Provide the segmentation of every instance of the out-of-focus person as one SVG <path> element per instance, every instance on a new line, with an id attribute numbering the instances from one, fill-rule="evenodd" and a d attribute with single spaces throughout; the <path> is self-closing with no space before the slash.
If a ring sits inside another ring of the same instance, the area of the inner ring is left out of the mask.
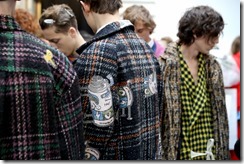
<path id="1" fill-rule="evenodd" d="M 173 39 L 171 37 L 167 36 L 163 37 L 159 40 L 159 42 L 165 49 L 167 47 L 169 43 L 173 42 Z"/>
<path id="2" fill-rule="evenodd" d="M 236 63 L 239 71 L 240 72 L 241 65 L 239 64 L 241 63 L 240 60 L 241 59 L 240 52 L 240 36 L 237 36 L 233 41 L 231 47 L 231 52 Z M 231 88 L 233 88 L 237 89 L 237 109 L 239 113 L 240 111 L 241 105 L 240 101 L 241 97 L 240 98 L 241 94 L 240 79 L 238 83 L 237 81 L 237 83 L 232 85 Z M 240 134 L 238 134 L 238 137 L 240 137 Z M 229 77 L 229 78 L 233 78 L 231 77 L 233 76 Z M 240 73 L 239 76 L 240 78 Z"/>
<path id="3" fill-rule="evenodd" d="M 21 28 L 27 32 L 28 32 L 40 38 L 45 42 L 48 44 L 50 43 L 45 39 L 44 39 L 42 31 L 39 24 L 37 20 L 34 16 L 33 14 L 32 14 L 28 11 L 24 9 L 18 8 L 19 9 L 15 9 L 13 16 L 18 24 L 19 24 Z"/>
<path id="4" fill-rule="evenodd" d="M 231 158 L 235 160 L 237 159 L 238 161 L 240 158 L 240 146 L 241 128 L 241 121 L 240 117 L 241 113 L 241 84 L 240 79 L 238 82 L 234 83 L 230 86 L 228 88 L 236 89 L 237 93 L 237 128 L 237 142 L 235 146 L 235 155 L 231 149 Z M 231 54 L 234 60 L 236 65 L 237 65 L 238 73 L 239 78 L 240 78 L 241 64 L 240 66 L 241 61 L 240 63 L 241 56 L 240 51 L 240 36 L 237 36 L 233 41 L 231 45 Z M 225 78 L 229 78 L 232 79 L 233 77 L 234 79 L 233 74 L 228 77 Z M 238 143 L 239 145 L 239 154 L 238 151 Z M 237 68 L 233 68 L 231 69 L 235 69 Z"/>
<path id="5" fill-rule="evenodd" d="M 28 11 L 24 9 L 20 8 L 16 9 L 15 9 L 13 17 L 14 17 L 16 21 L 20 26 L 22 29 L 30 33 L 35 35 L 36 36 L 41 38 L 42 36 L 43 38 L 42 31 L 38 22 L 36 18 Z"/>
<path id="6" fill-rule="evenodd" d="M 173 42 L 173 39 L 171 37 L 167 36 L 163 37 L 159 40 L 159 42 L 165 49 L 165 51 L 169 43 Z M 161 56 L 165 53 L 163 53 L 159 56 Z M 160 63 L 160 60 L 159 61 Z"/>
<path id="7" fill-rule="evenodd" d="M 126 8 L 123 14 L 123 19 L 129 20 L 134 25 L 135 31 L 140 37 L 144 39 L 153 50 L 156 58 L 163 54 L 165 47 L 164 47 L 155 39 L 151 38 L 151 34 L 152 34 L 156 26 L 156 24 L 153 18 L 148 9 L 147 9 L 142 5 L 133 5 L 127 8 Z"/>

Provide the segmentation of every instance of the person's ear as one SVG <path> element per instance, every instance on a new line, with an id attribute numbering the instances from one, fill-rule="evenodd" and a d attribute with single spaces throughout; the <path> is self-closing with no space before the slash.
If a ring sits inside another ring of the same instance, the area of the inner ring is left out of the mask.
<path id="1" fill-rule="evenodd" d="M 68 31 L 68 34 L 73 38 L 75 38 L 77 34 L 77 30 L 73 27 L 70 27 Z"/>
<path id="2" fill-rule="evenodd" d="M 87 4 L 82 1 L 80 1 L 83 11 L 87 13 L 90 12 L 90 4 Z"/>

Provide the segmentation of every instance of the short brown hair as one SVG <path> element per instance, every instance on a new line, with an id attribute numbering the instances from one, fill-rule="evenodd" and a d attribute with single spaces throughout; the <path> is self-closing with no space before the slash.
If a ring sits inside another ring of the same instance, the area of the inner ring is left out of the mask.
<path id="1" fill-rule="evenodd" d="M 105 13 L 113 14 L 119 10 L 122 6 L 122 1 L 120 0 L 81 0 L 85 3 L 90 4 L 90 7 L 91 11 L 92 11 L 99 14 L 107 14 Z"/>
<path id="2" fill-rule="evenodd" d="M 156 26 L 156 24 L 153 19 L 153 18 L 148 9 L 147 9 L 142 5 L 133 5 L 127 8 L 126 9 L 123 14 L 123 19 L 127 19 L 128 20 L 134 25 L 135 25 L 136 21 L 142 21 L 145 26 L 151 30 L 151 34 L 153 32 Z"/>
<path id="3" fill-rule="evenodd" d="M 54 5 L 47 8 L 42 14 L 39 20 L 39 23 L 41 27 L 43 30 L 49 28 L 47 27 L 55 26 L 56 28 L 56 32 L 59 33 L 67 33 L 70 27 L 73 27 L 78 30 L 78 27 L 77 20 L 73 11 L 68 5 L 64 4 L 60 4 L 58 5 Z"/>

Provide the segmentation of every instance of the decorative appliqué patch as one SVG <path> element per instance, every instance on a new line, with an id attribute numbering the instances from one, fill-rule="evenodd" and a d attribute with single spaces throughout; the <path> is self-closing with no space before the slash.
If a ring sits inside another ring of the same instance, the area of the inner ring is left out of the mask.
<path id="1" fill-rule="evenodd" d="M 88 92 L 91 108 L 93 120 L 93 122 L 96 126 L 101 127 L 106 127 L 111 125 L 114 121 L 114 112 L 113 107 L 112 96 L 110 88 L 110 86 L 107 80 L 102 78 L 101 76 L 94 76 L 92 79 L 91 83 L 88 86 Z"/>
<path id="2" fill-rule="evenodd" d="M 157 83 L 156 74 L 155 72 L 149 75 L 150 76 L 145 77 L 144 82 L 144 92 L 146 97 L 148 97 L 154 95 L 156 92 L 157 94 Z"/>
<path id="3" fill-rule="evenodd" d="M 133 101 L 133 97 L 131 89 L 127 86 L 121 86 L 123 87 L 119 87 L 118 93 L 119 97 L 119 108 L 122 109 L 122 113 L 121 117 L 126 117 L 125 111 L 126 107 L 128 109 L 127 113 L 128 112 L 127 118 L 128 120 L 132 120 L 131 112 L 131 108 Z"/>

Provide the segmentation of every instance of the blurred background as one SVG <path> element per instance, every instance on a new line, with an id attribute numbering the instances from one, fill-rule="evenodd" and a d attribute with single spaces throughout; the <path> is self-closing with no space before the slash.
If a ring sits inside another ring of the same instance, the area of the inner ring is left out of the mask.
<path id="1" fill-rule="evenodd" d="M 240 26 L 241 28 L 240 19 L 241 19 L 240 2 L 239 0 L 225 0 L 224 2 L 221 0 L 172 0 L 168 1 L 156 0 L 123 0 L 123 8 L 120 9 L 121 13 L 128 7 L 134 4 L 140 4 L 145 6 L 152 14 L 157 25 L 152 35 L 155 39 L 159 39 L 165 36 L 169 36 L 175 40 L 177 39 L 176 35 L 178 23 L 178 21 L 184 12 L 189 8 L 198 5 L 208 5 L 212 7 L 222 14 L 223 17 L 226 24 L 224 31 L 223 36 L 221 36 L 217 51 L 213 50 L 216 55 L 220 55 L 224 54 L 229 53 L 230 49 L 229 47 L 236 36 L 240 35 Z M 92 32 L 83 17 L 79 3 L 75 0 L 22 0 L 17 3 L 17 8 L 22 8 L 26 9 L 36 16 L 37 20 L 39 18 L 42 11 L 48 7 L 53 4 L 58 4 L 65 3 L 69 5 L 74 11 L 78 20 L 79 32 L 83 30 L 91 34 Z"/>

